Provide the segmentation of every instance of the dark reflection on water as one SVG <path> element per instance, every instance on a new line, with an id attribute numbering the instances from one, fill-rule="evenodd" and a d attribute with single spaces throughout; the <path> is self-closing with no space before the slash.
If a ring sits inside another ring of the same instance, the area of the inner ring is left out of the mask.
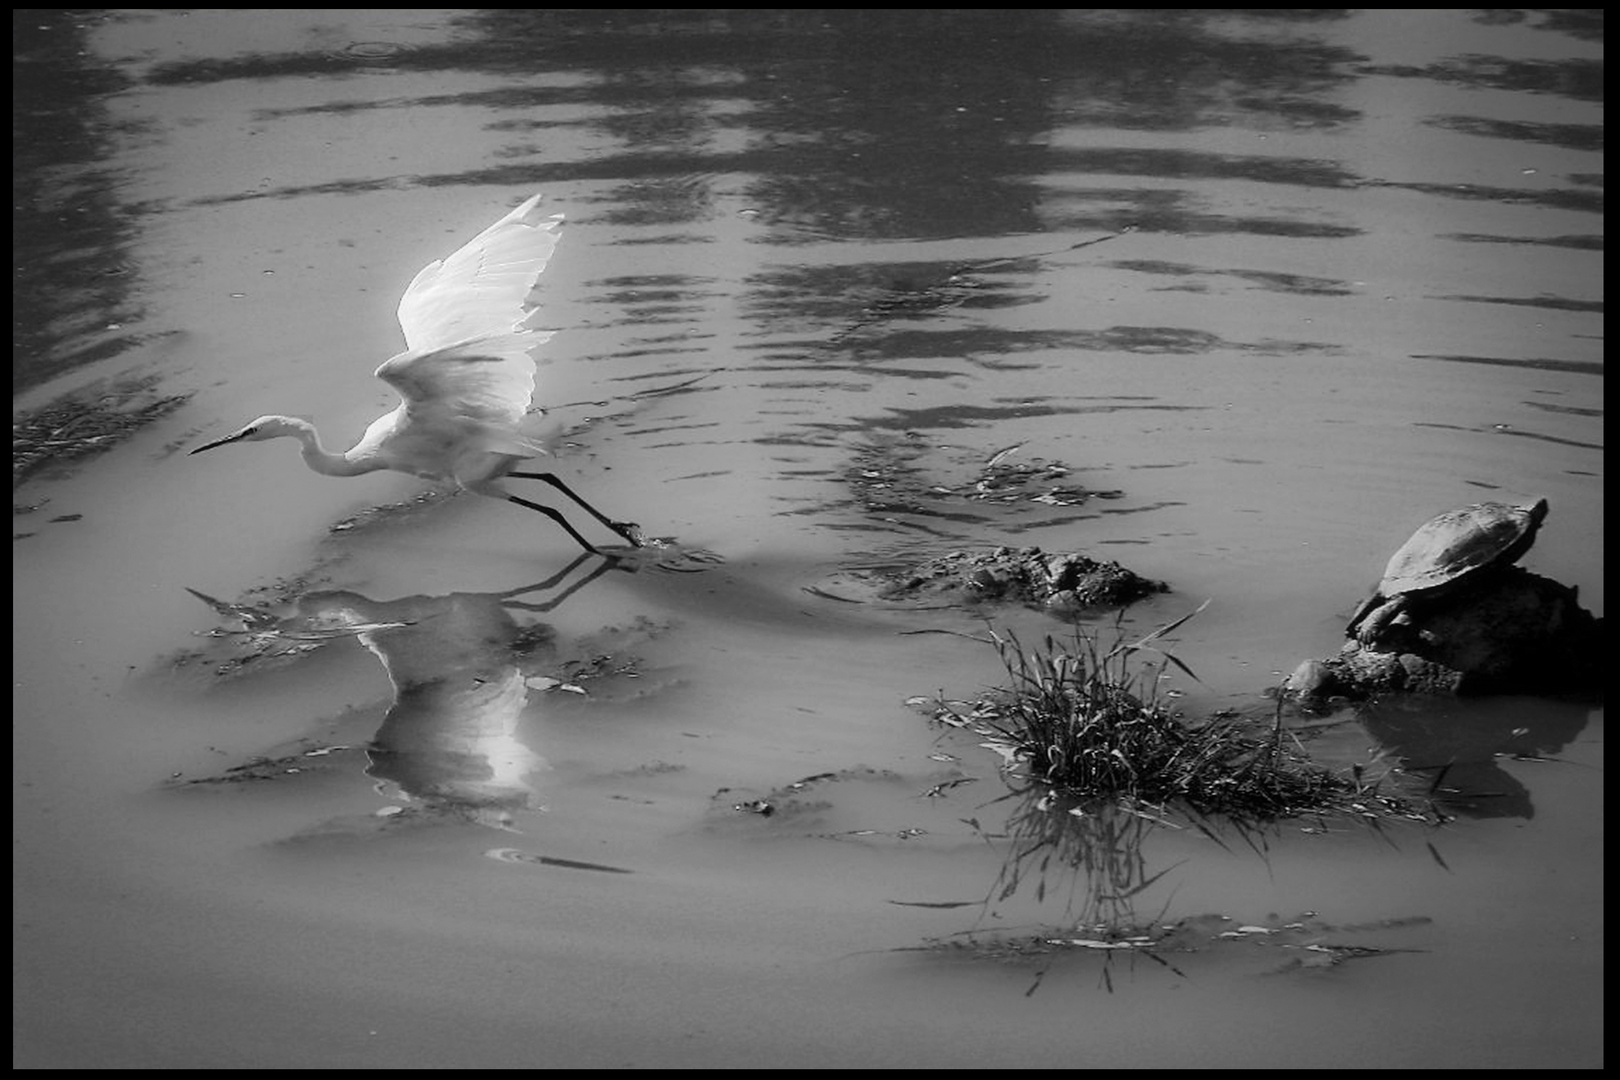
<path id="1" fill-rule="evenodd" d="M 1603 375 L 1605 364 L 1598 362 L 1585 362 L 1536 357 L 1500 357 L 1445 355 L 1418 355 L 1413 359 L 1425 359 L 1490 366 L 1503 366 L 1523 368 L 1532 370 L 1559 371 L 1598 376 Z"/>
<path id="2" fill-rule="evenodd" d="M 1590 724 L 1591 705 L 1582 702 L 1554 703 L 1541 699 L 1508 698 L 1459 700 L 1415 696 L 1382 700 L 1360 708 L 1359 715 L 1369 734 L 1410 772 L 1429 779 L 1433 800 L 1452 814 L 1468 817 L 1533 817 L 1535 809 L 1531 792 L 1501 765 L 1504 760 L 1556 761 Z M 1564 762 L 1556 768 L 1576 767 Z"/>
<path id="3" fill-rule="evenodd" d="M 1239 34 L 1232 15 L 1221 11 L 910 10 L 499 10 L 457 14 L 455 41 L 408 44 L 369 39 L 309 52 L 256 52 L 164 62 L 143 70 L 146 84 L 164 86 L 297 76 L 331 79 L 332 100 L 295 109 L 265 108 L 258 118 L 289 120 L 300 114 L 475 107 L 491 111 L 488 127 L 514 136 L 511 161 L 410 177 L 417 185 L 499 184 L 531 187 L 597 178 L 609 183 L 593 195 L 600 221 L 627 226 L 696 225 L 724 213 L 721 194 L 743 193 L 767 244 L 788 245 L 846 238 L 919 241 L 1140 227 L 1157 233 L 1344 239 L 1365 231 L 1340 216 L 1257 204 L 1239 213 L 1211 211 L 1202 189 L 1231 182 L 1287 190 L 1397 186 L 1441 199 L 1482 199 L 1598 212 L 1602 195 L 1575 187 L 1432 184 L 1358 173 L 1350 159 L 1301 157 L 1252 140 L 1225 149 L 1125 144 L 1131 132 L 1165 134 L 1198 130 L 1331 132 L 1365 120 L 1347 88 L 1371 75 L 1561 95 L 1588 102 L 1601 92 L 1601 67 L 1588 62 L 1465 57 L 1422 68 L 1377 67 L 1321 32 L 1350 17 L 1339 11 L 1247 12 Z M 119 75 L 85 69 L 85 50 L 54 56 L 47 47 L 72 38 L 67 24 L 19 48 L 33 73 L 74 72 L 60 84 L 23 79 L 53 105 L 49 137 L 24 144 L 68 149 L 62 138 L 95 97 L 117 86 Z M 851 291 L 891 274 L 889 266 L 874 264 L 782 272 L 762 284 L 753 314 L 829 315 L 848 310 Z M 367 69 L 419 73 L 475 72 L 508 76 L 512 86 L 354 101 L 340 77 Z M 712 281 L 651 274 L 624 312 L 633 323 L 680 325 L 730 288 Z M 1581 147 L 1601 137 L 1590 124 L 1493 126 L 1488 118 L 1447 115 L 1424 122 L 1487 137 Z M 555 158 L 520 140 L 563 122 L 605 139 L 590 155 Z M 1298 295 L 1341 295 L 1343 283 L 1233 266 L 1260 287 Z M 929 347 L 1006 352 L 1037 342 L 884 341 L 882 355 L 918 355 Z M 977 311 L 1035 302 L 1010 282 L 987 282 L 960 306 Z M 118 222 L 100 216 L 83 232 L 95 263 L 117 264 Z M 281 185 L 270 195 L 381 189 L 400 178 L 356 176 L 337 182 Z M 81 207 L 20 233 L 60 250 L 88 250 L 54 231 L 64 220 L 88 222 Z M 1599 17 L 1547 16 L 1525 22 L 1541 32 L 1590 37 Z M 19 295 L 61 296 L 62 264 L 46 272 L 42 252 Z M 128 346 L 114 336 L 78 352 L 41 338 L 58 363 L 82 363 Z M 1051 340 L 1051 347 L 1131 348 L 1140 331 L 1125 328 L 1087 341 Z M 1165 328 L 1169 348 L 1223 347 L 1224 339 L 1186 340 L 1184 328 Z M 707 240 L 696 235 L 624 238 L 623 244 Z M 73 307 L 116 311 L 117 297 L 81 299 Z M 1177 271 L 1142 259 L 1119 264 L 1164 276 Z M 219 192 L 203 203 L 264 197 L 265 192 Z M 1052 186 L 1064 176 L 1089 181 L 1085 191 Z M 25 329 L 52 321 L 42 309 L 21 319 Z M 596 302 L 616 305 L 619 292 L 611 287 Z M 540 113 L 573 108 L 567 120 Z"/>
<path id="4" fill-rule="evenodd" d="M 136 226 L 130 214 L 121 211 L 120 188 L 131 179 L 127 169 L 107 153 L 109 141 L 116 136 L 116 123 L 104 99 L 127 86 L 127 77 L 116 68 L 95 62 L 84 38 L 97 19 L 80 12 L 32 10 L 14 19 L 13 382 L 14 392 L 39 384 L 61 371 L 101 361 L 137 347 L 143 338 L 122 328 L 139 324 L 143 313 L 135 292 L 139 270 L 127 250 Z"/>

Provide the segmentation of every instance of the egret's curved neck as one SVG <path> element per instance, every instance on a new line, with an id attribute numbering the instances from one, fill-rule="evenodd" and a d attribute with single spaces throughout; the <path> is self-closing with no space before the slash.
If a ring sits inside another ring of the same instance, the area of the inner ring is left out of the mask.
<path id="1" fill-rule="evenodd" d="M 289 419 L 287 435 L 298 439 L 302 445 L 301 456 L 310 469 L 325 475 L 342 477 L 358 475 L 376 470 L 382 466 L 368 461 L 353 461 L 341 454 L 331 452 L 325 448 L 314 425 L 305 421 Z"/>

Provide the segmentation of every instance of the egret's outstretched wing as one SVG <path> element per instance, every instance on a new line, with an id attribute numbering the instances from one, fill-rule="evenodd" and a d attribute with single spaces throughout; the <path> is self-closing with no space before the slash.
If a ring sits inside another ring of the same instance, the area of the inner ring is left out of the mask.
<path id="1" fill-rule="evenodd" d="M 551 335 L 547 333 L 517 332 L 472 339 L 428 352 L 408 352 L 389 359 L 375 373 L 399 392 L 405 403 L 401 426 L 482 450 L 529 455 L 540 451 L 537 446 L 520 436 L 516 429 L 529 406 L 533 394 L 535 366 L 526 350 Z"/>
<path id="2" fill-rule="evenodd" d="M 551 337 L 551 332 L 523 330 L 521 325 L 533 308 L 530 298 L 558 240 L 562 215 L 541 216 L 536 194 L 446 258 L 423 267 L 407 289 L 397 312 L 409 349 L 380 365 L 375 374 L 395 388 L 405 401 L 405 413 L 395 422 L 400 429 L 408 425 L 414 437 L 426 435 L 465 440 L 468 446 L 518 453 L 536 449 L 514 431 L 531 403 L 536 368 L 529 350 Z M 397 440 L 400 432 L 391 424 L 387 433 Z"/>
<path id="3" fill-rule="evenodd" d="M 538 208 L 542 196 L 531 197 L 452 254 L 421 269 L 406 290 L 397 312 L 410 352 L 430 352 L 471 338 L 516 331 L 533 308 L 528 300 L 558 241 L 562 215 L 543 216 Z"/>

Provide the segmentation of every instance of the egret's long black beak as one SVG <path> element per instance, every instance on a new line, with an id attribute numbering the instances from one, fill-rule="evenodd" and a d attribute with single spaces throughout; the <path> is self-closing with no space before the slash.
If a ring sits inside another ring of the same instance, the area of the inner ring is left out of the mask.
<path id="1" fill-rule="evenodd" d="M 229 436 L 219 439 L 196 448 L 188 453 L 192 455 L 230 443 L 243 439 L 248 432 L 239 432 Z"/>

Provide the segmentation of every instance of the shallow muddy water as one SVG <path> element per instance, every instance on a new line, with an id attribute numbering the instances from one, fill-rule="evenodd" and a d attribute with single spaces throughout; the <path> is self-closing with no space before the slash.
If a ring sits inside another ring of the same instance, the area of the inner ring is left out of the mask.
<path id="1" fill-rule="evenodd" d="M 1199 678 L 1165 681 L 1189 714 L 1251 709 L 1302 658 L 1328 656 L 1391 552 L 1434 512 L 1483 499 L 1549 498 L 1551 514 L 1526 562 L 1603 612 L 1601 28 L 1576 15 L 1440 13 L 698 12 L 47 12 L 19 31 L 19 126 L 16 414 L 69 402 L 112 404 L 137 430 L 77 464 L 31 462 L 14 496 L 15 1063 L 32 1067 L 1589 1066 L 1602 1064 L 1602 710 L 1536 698 L 1384 706 L 1298 727 L 1319 761 L 1449 766 L 1448 826 L 1288 823 L 1258 837 L 1053 814 L 1013 790 L 978 737 L 932 724 L 926 698 L 971 699 L 1002 676 L 986 626 L 1034 640 L 1065 625 L 1038 611 L 879 603 L 862 575 L 958 549 L 1032 545 L 1117 560 L 1172 590 L 1131 607 L 1122 632 L 1143 633 L 1211 601 L 1169 644 Z M 568 220 L 541 293 L 540 385 L 561 476 L 599 507 L 666 541 L 615 567 L 587 557 L 539 516 L 385 473 L 338 481 L 310 474 L 289 443 L 184 453 L 265 412 L 305 415 L 342 446 L 394 400 L 369 372 L 401 346 L 393 309 L 411 276 L 536 191 Z M 1153 953 L 1080 947 L 1097 921 L 1178 929 Z M 61 444 L 106 421 L 83 407 L 51 427 Z"/>

